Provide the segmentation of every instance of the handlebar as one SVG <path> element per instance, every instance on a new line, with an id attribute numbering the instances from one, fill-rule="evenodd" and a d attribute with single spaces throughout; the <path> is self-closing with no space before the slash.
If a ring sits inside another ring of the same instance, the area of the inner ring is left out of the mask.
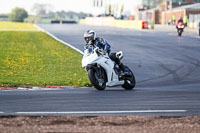
<path id="1" fill-rule="evenodd" d="M 104 55 L 104 51 L 101 51 L 103 50 L 98 48 L 100 47 L 95 47 L 91 45 L 87 45 L 89 46 L 85 49 L 88 49 L 89 51 L 89 53 L 93 53 L 96 52 L 98 56 L 103 55 Z"/>
<path id="2" fill-rule="evenodd" d="M 97 51 L 95 52 L 99 55 L 97 56 L 103 55 L 103 51 L 97 47 L 93 50 L 95 51 Z"/>

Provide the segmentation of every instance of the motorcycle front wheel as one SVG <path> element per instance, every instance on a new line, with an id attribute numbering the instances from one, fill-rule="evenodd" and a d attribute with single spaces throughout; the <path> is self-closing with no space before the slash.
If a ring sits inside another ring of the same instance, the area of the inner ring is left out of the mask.
<path id="1" fill-rule="evenodd" d="M 132 71 L 126 66 L 125 65 L 125 70 L 126 72 L 130 72 L 131 73 L 131 77 L 126 78 L 125 81 L 125 83 L 121 86 L 125 89 L 128 90 L 132 90 L 135 86 L 136 83 L 134 75 Z"/>
<path id="2" fill-rule="evenodd" d="M 181 28 L 178 32 L 178 36 L 181 36 L 183 31 L 182 30 Z"/>
<path id="3" fill-rule="evenodd" d="M 95 69 L 89 69 L 88 72 L 88 76 L 93 86 L 98 90 L 104 90 L 106 87 L 106 75 L 105 71 L 101 68 L 101 75 L 99 75 Z"/>

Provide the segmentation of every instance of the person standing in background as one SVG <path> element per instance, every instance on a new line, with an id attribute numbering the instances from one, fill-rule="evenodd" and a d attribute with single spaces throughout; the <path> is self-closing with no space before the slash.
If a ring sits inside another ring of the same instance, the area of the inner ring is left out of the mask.
<path id="1" fill-rule="evenodd" d="M 184 16 L 184 20 L 183 21 L 186 28 L 187 26 L 188 20 L 187 16 Z"/>
<path id="2" fill-rule="evenodd" d="M 172 15 L 172 23 L 175 24 L 176 24 L 176 16 L 174 15 Z"/>

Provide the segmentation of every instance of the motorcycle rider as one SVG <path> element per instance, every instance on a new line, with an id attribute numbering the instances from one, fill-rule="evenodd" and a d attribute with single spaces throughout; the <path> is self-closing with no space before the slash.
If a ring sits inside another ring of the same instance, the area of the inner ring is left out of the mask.
<path id="1" fill-rule="evenodd" d="M 92 45 L 94 47 L 98 47 L 98 48 L 103 50 L 105 52 L 103 53 L 108 53 L 109 56 L 111 60 L 115 61 L 116 63 L 123 72 L 125 72 L 125 68 L 123 64 L 120 60 L 116 55 L 116 53 L 110 53 L 111 50 L 110 49 L 111 46 L 102 38 L 96 37 L 96 33 L 92 30 L 87 30 L 84 34 L 84 40 L 86 44 L 87 45 L 83 48 L 85 49 L 89 49 L 89 45 Z"/>
<path id="2" fill-rule="evenodd" d="M 182 17 L 180 17 L 176 25 L 177 30 L 178 29 L 178 25 L 179 23 L 183 23 L 183 21 Z"/>
<path id="3" fill-rule="evenodd" d="M 181 22 L 182 23 L 183 23 L 183 19 L 184 18 L 180 17 L 177 23 L 177 24 Z"/>

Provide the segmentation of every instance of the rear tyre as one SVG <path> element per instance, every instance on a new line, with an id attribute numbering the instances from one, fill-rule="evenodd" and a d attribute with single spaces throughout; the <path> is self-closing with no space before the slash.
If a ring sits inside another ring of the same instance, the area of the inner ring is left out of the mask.
<path id="1" fill-rule="evenodd" d="M 126 79 L 124 85 L 123 83 L 122 87 L 127 90 L 132 90 L 135 86 L 136 83 L 134 75 L 132 71 L 126 66 L 123 67 L 125 67 L 125 71 L 128 72 L 132 73 L 131 74 L 131 77 Z"/>
<path id="2" fill-rule="evenodd" d="M 103 74 L 99 76 L 98 75 L 95 69 L 89 69 L 88 72 L 88 76 L 91 82 L 97 90 L 104 90 L 106 87 L 106 75 L 105 71 L 101 68 L 101 70 Z"/>

